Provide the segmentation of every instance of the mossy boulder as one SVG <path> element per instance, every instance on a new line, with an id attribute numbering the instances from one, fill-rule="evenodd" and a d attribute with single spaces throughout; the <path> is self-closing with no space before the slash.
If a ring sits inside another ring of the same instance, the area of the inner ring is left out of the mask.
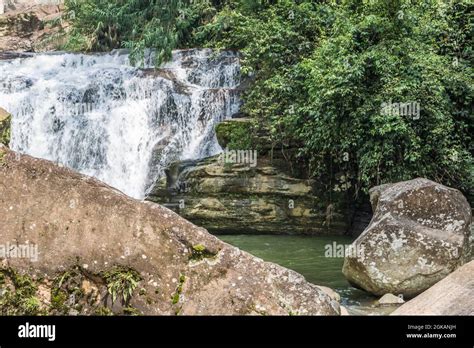
<path id="1" fill-rule="evenodd" d="M 11 135 L 11 115 L 7 111 L 0 107 L 0 144 L 2 144 L 6 146 L 9 146 Z"/>

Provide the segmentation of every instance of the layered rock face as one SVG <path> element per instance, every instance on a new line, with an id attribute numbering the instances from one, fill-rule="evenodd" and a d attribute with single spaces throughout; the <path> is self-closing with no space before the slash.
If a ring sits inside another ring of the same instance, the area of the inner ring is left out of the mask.
<path id="1" fill-rule="evenodd" d="M 409 181 L 375 187 L 370 192 L 374 215 L 370 224 L 367 228 L 352 245 L 356 251 L 344 259 L 343 273 L 352 284 L 376 295 L 383 295 L 387 293 L 412 297 L 424 291 L 469 260 L 469 241 L 471 217 L 471 209 L 464 196 L 459 191 L 425 179 L 416 179 Z"/>
<path id="2" fill-rule="evenodd" d="M 134 200 L 93 178 L 81 175 L 47 161 L 15 153 L 0 145 L 0 244 L 3 248 L 1 279 L 2 294 L 0 311 L 17 314 L 31 313 L 21 306 L 25 303 L 35 304 L 39 313 L 54 314 L 299 314 L 334 315 L 339 314 L 339 305 L 315 285 L 306 282 L 301 275 L 271 263 L 267 263 L 221 241 L 165 208 L 153 203 Z M 28 296 L 27 302 L 17 297 L 22 293 Z"/>
<path id="3" fill-rule="evenodd" d="M 392 315 L 474 315 L 474 260 L 464 265 L 448 276 L 421 294 L 403 305 L 392 313 Z"/>
<path id="4" fill-rule="evenodd" d="M 168 179 L 155 186 L 147 199 L 163 204 L 175 210 L 182 216 L 200 226 L 204 226 L 213 233 L 269 233 L 292 234 L 343 234 L 347 228 L 347 222 L 343 216 L 334 212 L 327 212 L 324 202 L 314 195 L 311 185 L 308 181 L 290 177 L 269 164 L 262 163 L 253 168 L 242 164 L 222 165 L 218 155 L 210 158 L 198 161 L 179 162 L 168 168 Z"/>
<path id="5" fill-rule="evenodd" d="M 56 49 L 65 42 L 65 33 L 68 29 L 68 25 L 64 17 L 64 7 L 61 1 L 42 1 L 40 5 L 31 1 L 9 1 L 4 8 L 5 13 L 0 13 L 0 51 L 18 51 L 35 52 L 52 50 Z"/>
<path id="6" fill-rule="evenodd" d="M 213 233 L 240 233 L 305 234 L 345 234 L 350 226 L 350 210 L 327 202 L 326 198 L 316 192 L 312 181 L 297 178 L 290 175 L 278 165 L 285 160 L 276 157 L 270 160 L 269 152 L 271 145 L 264 135 L 251 137 L 252 120 L 236 118 L 222 122 L 216 126 L 217 141 L 225 149 L 222 154 L 201 160 L 191 161 L 182 161 L 174 163 L 166 169 L 166 176 L 156 183 L 146 199 L 165 205 L 199 226 L 203 226 Z"/>

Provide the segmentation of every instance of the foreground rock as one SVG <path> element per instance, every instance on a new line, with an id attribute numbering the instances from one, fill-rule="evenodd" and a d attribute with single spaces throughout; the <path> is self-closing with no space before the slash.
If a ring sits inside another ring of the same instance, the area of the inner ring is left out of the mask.
<path id="1" fill-rule="evenodd" d="M 11 133 L 11 116 L 7 111 L 0 107 L 0 144 L 7 146 L 9 145 Z"/>
<path id="2" fill-rule="evenodd" d="M 0 245 L 5 246 L 1 278 L 0 313 L 5 314 L 237 314 L 300 314 L 339 315 L 339 304 L 317 287 L 305 281 L 301 275 L 277 265 L 265 262 L 226 244 L 165 208 L 153 203 L 136 201 L 94 179 L 57 166 L 50 162 L 16 154 L 1 146 L 0 175 Z M 34 251 L 37 246 L 38 256 Z"/>
<path id="3" fill-rule="evenodd" d="M 474 315 L 474 260 L 460 268 L 418 296 L 403 305 L 391 314 L 395 315 Z"/>
<path id="4" fill-rule="evenodd" d="M 469 259 L 469 240 L 471 217 L 471 209 L 464 196 L 458 191 L 425 179 L 416 179 L 409 181 L 375 187 L 370 192 L 374 215 L 370 225 L 353 244 L 355 252 L 344 259 L 343 273 L 352 284 L 376 295 L 383 295 L 387 293 L 412 297 L 422 292 L 452 272 Z"/>

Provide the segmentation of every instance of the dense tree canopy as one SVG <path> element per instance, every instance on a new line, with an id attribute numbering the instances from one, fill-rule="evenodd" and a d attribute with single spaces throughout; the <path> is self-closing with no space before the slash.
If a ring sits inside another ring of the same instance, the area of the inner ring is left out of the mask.
<path id="1" fill-rule="evenodd" d="M 188 0 L 68 0 L 67 5 L 74 14 L 73 22 L 74 28 L 68 48 L 102 50 L 120 47 L 130 48 L 138 64 L 144 48 L 157 49 L 158 62 L 168 59 L 173 48 L 203 46 L 225 49 L 238 49 L 242 52 L 243 73 L 253 81 L 245 96 L 244 112 L 258 121 L 259 126 L 269 129 L 275 146 L 287 152 L 292 161 L 304 164 L 308 176 L 316 178 L 333 190 L 365 191 L 376 184 L 422 176 L 468 191 L 473 187 L 473 45 L 473 5 L 470 1 L 400 0 L 291 1 L 287 0 Z M 419 105 L 418 112 L 402 112 L 396 108 L 386 109 L 384 105 Z"/>

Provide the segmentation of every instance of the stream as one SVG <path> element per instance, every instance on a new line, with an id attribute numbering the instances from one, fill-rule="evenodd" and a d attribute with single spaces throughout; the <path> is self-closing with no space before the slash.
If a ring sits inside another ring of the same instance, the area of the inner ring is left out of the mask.
<path id="1" fill-rule="evenodd" d="M 293 270 L 303 275 L 310 283 L 329 287 L 336 291 L 341 297 L 341 304 L 348 308 L 350 314 L 365 315 L 389 314 L 395 307 L 378 307 L 373 304 L 377 298 L 365 292 L 351 286 L 341 272 L 344 260 L 342 257 L 325 257 L 325 247 L 335 242 L 339 244 L 350 244 L 353 238 L 344 236 L 304 236 L 270 235 L 218 235 L 220 239 L 228 243 L 252 254 L 266 261 L 272 262 Z"/>

